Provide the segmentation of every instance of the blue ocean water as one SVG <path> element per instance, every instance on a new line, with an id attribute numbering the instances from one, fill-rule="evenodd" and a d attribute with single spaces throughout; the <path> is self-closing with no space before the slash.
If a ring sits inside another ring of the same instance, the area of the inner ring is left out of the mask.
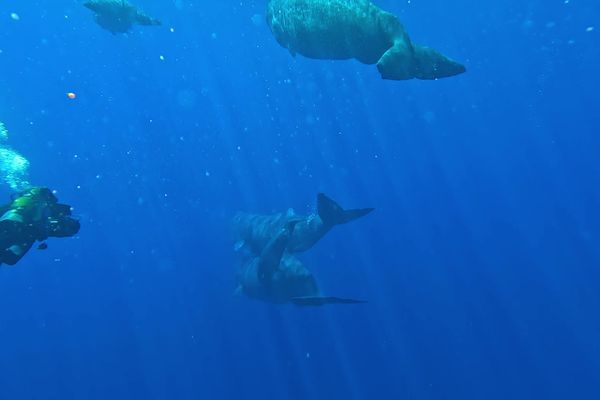
<path id="1" fill-rule="evenodd" d="M 164 21 L 162 27 L 137 27 L 127 35 L 112 35 L 94 23 L 91 13 L 75 0 L 12 0 L 0 4 L 0 118 L 10 133 L 9 144 L 30 161 L 30 182 L 55 189 L 60 200 L 72 205 L 83 226 L 75 238 L 49 240 L 47 251 L 32 250 L 16 267 L 0 267 L 0 399 L 597 399 L 600 395 L 600 203 L 598 46 L 600 3 L 592 0 L 507 1 L 377 0 L 378 5 L 399 15 L 415 43 L 429 45 L 466 64 L 466 74 L 437 81 L 382 81 L 375 68 L 352 61 L 316 61 L 292 55 L 277 44 L 264 20 L 266 1 L 211 2 L 135 0 L 146 12 Z M 309 308 L 267 304 L 234 295 L 236 259 L 231 234 L 231 218 L 238 210 L 267 213 L 293 208 L 300 213 L 313 212 L 317 192 L 324 192 L 346 207 L 376 207 L 370 216 L 333 230 L 312 250 L 300 256 L 327 294 L 366 299 L 368 304 Z M 8 203 L 11 191 L 3 186 L 0 195 Z"/>

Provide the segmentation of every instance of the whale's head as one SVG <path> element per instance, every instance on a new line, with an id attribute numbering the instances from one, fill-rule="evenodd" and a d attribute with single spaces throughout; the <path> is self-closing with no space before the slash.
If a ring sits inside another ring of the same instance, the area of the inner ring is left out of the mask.
<path id="1" fill-rule="evenodd" d="M 418 79 L 437 79 L 449 77 L 461 74 L 467 71 L 466 70 L 465 66 L 447 57 L 435 50 L 424 46 L 414 46 L 416 63 L 415 68 L 415 77 Z"/>
<path id="2" fill-rule="evenodd" d="M 377 67 L 383 79 L 399 80 L 414 79 L 412 78 L 433 80 L 457 75 L 465 72 L 466 68 L 461 64 L 445 56 L 433 49 L 426 47 L 416 45 L 406 46 L 397 43 L 386 52 L 377 63 Z"/>

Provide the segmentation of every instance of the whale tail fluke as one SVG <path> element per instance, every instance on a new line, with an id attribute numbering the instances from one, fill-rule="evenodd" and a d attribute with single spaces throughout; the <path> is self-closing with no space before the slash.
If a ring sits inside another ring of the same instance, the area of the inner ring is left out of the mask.
<path id="1" fill-rule="evenodd" d="M 325 225 L 333 226 L 334 225 L 344 224 L 369 214 L 374 208 L 355 209 L 345 210 L 333 200 L 322 193 L 319 193 L 317 197 L 317 209 L 319 216 Z"/>
<path id="2" fill-rule="evenodd" d="M 437 51 L 431 48 L 412 44 L 408 46 L 404 41 L 400 41 L 386 51 L 377 63 L 377 67 L 383 79 L 398 80 L 416 79 L 432 80 L 454 76 L 465 72 L 466 68 L 461 64 L 443 55 Z"/>
<path id="3" fill-rule="evenodd" d="M 321 306 L 329 304 L 357 304 L 366 303 L 366 301 L 353 299 L 341 298 L 336 297 L 314 296 L 307 296 L 303 297 L 295 297 L 290 300 L 294 305 L 299 306 Z"/>

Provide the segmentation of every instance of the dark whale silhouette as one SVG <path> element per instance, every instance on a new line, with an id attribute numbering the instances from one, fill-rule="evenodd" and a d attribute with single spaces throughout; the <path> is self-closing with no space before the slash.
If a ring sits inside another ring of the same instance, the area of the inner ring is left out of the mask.
<path id="1" fill-rule="evenodd" d="M 291 209 L 284 213 L 278 213 L 270 215 L 239 213 L 234 217 L 233 226 L 237 250 L 246 250 L 257 256 L 275 235 L 292 220 L 296 221 L 295 227 L 287 243 L 286 251 L 290 253 L 303 252 L 310 248 L 322 238 L 334 226 L 347 223 L 366 215 L 371 212 L 374 208 L 353 209 L 345 210 L 334 201 L 321 192 L 317 196 L 317 213 L 304 216 L 297 215 Z"/>
<path id="2" fill-rule="evenodd" d="M 95 13 L 95 19 L 98 25 L 114 34 L 121 33 L 125 33 L 130 30 L 134 24 L 145 25 L 161 25 L 160 21 L 152 18 L 140 11 L 127 0 L 89 0 L 82 5 L 91 10 Z"/>
<path id="3" fill-rule="evenodd" d="M 355 59 L 365 64 L 376 64 L 383 79 L 402 80 L 415 78 L 420 79 L 436 79 L 453 76 L 465 72 L 465 67 L 430 48 L 414 44 L 396 16 L 379 8 L 368 0 L 270 0 L 267 7 L 267 22 L 278 43 L 289 50 L 293 55 L 299 53 L 309 58 L 318 59 Z"/>
<path id="4" fill-rule="evenodd" d="M 329 304 L 352 304 L 365 302 L 359 300 L 325 296 L 321 295 L 314 277 L 296 257 L 286 252 L 289 241 L 292 237 L 294 228 L 299 222 L 298 220 L 289 220 L 271 239 L 263 249 L 259 255 L 250 257 L 244 260 L 237 275 L 238 291 L 243 293 L 249 297 L 272 303 L 290 303 L 300 306 L 319 306 Z"/>

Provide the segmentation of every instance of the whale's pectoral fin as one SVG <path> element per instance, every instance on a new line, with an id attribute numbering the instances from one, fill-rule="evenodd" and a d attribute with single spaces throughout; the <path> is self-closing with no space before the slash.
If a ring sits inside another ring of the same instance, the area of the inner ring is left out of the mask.
<path id="1" fill-rule="evenodd" d="M 136 16 L 136 22 L 141 25 L 149 25 L 147 26 L 154 25 L 161 25 L 161 23 L 159 20 L 155 19 L 152 18 L 147 15 L 140 12 L 138 12 Z"/>
<path id="2" fill-rule="evenodd" d="M 325 225 L 334 226 L 332 225 L 344 224 L 364 216 L 374 210 L 374 208 L 355 209 L 345 210 L 338 204 L 323 193 L 319 193 L 317 197 L 317 209 L 319 216 Z"/>
<path id="3" fill-rule="evenodd" d="M 420 79 L 436 79 L 454 76 L 465 72 L 466 68 L 461 64 L 445 56 L 433 49 L 421 46 L 414 46 L 415 62 L 415 78 Z"/>
<path id="4" fill-rule="evenodd" d="M 298 306 L 321 306 L 329 304 L 355 304 L 366 303 L 366 301 L 353 299 L 340 298 L 336 297 L 314 296 L 307 296 L 303 297 L 295 297 L 290 300 L 292 303 Z"/>
<path id="5" fill-rule="evenodd" d="M 412 79 L 413 78 L 431 80 L 454 76 L 462 73 L 466 71 L 465 67 L 461 64 L 445 56 L 433 49 L 426 47 L 413 45 L 409 48 L 401 43 L 398 43 L 386 51 L 377 63 L 377 67 L 383 79 L 400 80 Z"/>
<path id="6" fill-rule="evenodd" d="M 257 272 L 259 281 L 264 284 L 269 283 L 275 273 L 279 268 L 283 256 L 291 235 L 296 224 L 302 220 L 301 218 L 295 218 L 286 222 L 285 226 L 281 229 L 277 235 L 271 239 L 267 245 L 263 249 L 258 259 Z"/>

